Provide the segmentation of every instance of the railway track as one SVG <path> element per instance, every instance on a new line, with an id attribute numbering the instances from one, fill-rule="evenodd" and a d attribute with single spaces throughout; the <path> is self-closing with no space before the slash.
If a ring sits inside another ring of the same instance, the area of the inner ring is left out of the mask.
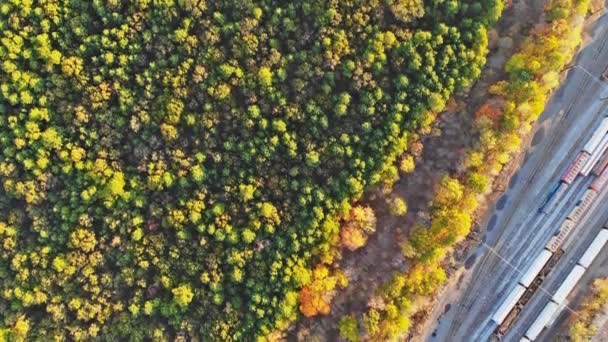
<path id="1" fill-rule="evenodd" d="M 557 319 L 557 315 L 564 311 L 575 313 L 569 305 L 567 300 L 559 299 L 556 303 L 560 304 L 561 308 L 553 315 L 552 319 L 541 324 L 540 329 L 535 321 L 553 298 L 559 291 L 562 285 L 567 279 L 574 266 L 581 263 L 580 259 L 590 247 L 600 231 L 604 228 L 608 220 L 608 213 L 604 202 L 602 207 L 600 202 L 592 211 L 593 215 L 588 215 L 585 221 L 581 223 L 581 226 L 593 227 L 590 229 L 581 230 L 576 239 L 570 239 L 571 244 L 565 247 L 566 251 L 562 257 L 562 262 L 558 263 L 548 278 L 543 286 L 544 291 L 539 295 L 535 296 L 529 303 L 519 319 L 514 324 L 504 338 L 505 341 L 520 341 L 521 336 L 528 335 L 529 340 L 549 341 L 553 340 L 549 335 L 539 336 L 539 330 L 543 330 L 543 326 L 549 326 Z M 587 260 L 581 264 L 587 269 L 591 262 Z M 603 191 L 601 198 L 605 199 L 608 193 L 608 191 Z M 567 292 L 557 296 L 563 298 L 569 294 Z M 533 330 L 535 324 L 537 325 Z"/>
<path id="2" fill-rule="evenodd" d="M 507 292 L 512 281 L 535 255 L 531 255 L 531 251 L 540 249 L 553 234 L 564 219 L 568 209 L 573 207 L 589 185 L 590 179 L 579 179 L 568 188 L 552 213 L 545 217 L 540 217 L 534 212 L 544 200 L 553 180 L 559 178 L 558 173 L 570 162 L 585 136 L 599 120 L 594 114 L 599 110 L 605 110 L 608 103 L 596 100 L 605 96 L 608 87 L 597 79 L 580 71 L 569 74 L 564 84 L 554 95 L 555 100 L 549 106 L 541 121 L 552 116 L 551 122 L 546 122 L 545 140 L 535 147 L 527 165 L 523 166 L 519 174 L 520 181 L 508 192 L 511 200 L 503 210 L 497 209 L 498 221 L 488 235 L 489 250 L 480 249 L 477 253 L 478 259 L 473 269 L 469 271 L 461 292 L 452 312 L 446 317 L 441 330 L 441 336 L 449 336 L 451 340 L 468 340 L 483 341 L 479 336 L 490 336 L 492 331 L 489 317 L 496 308 L 498 295 Z M 608 35 L 608 25 L 598 24 L 592 34 L 592 41 L 581 50 L 574 63 L 581 69 L 589 70 L 592 75 L 599 75 L 606 66 Z M 514 267 L 506 266 L 505 262 L 511 263 Z M 505 261 L 498 259 L 508 256 Z"/>
<path id="3" fill-rule="evenodd" d="M 552 238 L 549 243 L 545 246 L 524 275 L 491 319 L 499 326 L 493 335 L 492 340 L 497 340 L 506 334 L 530 300 L 539 288 L 546 292 L 541 286 L 544 280 L 557 263 L 564 250 L 568 250 L 569 243 L 577 236 L 584 233 L 577 232 L 578 227 L 591 215 L 601 202 L 601 198 L 606 196 L 606 185 L 608 181 L 608 168 L 604 162 L 598 169 L 596 166 L 604 156 L 608 155 L 606 151 L 608 144 L 608 116 L 602 122 L 589 139 L 579 156 L 587 153 L 586 166 L 577 163 L 578 157 L 562 177 L 563 184 L 572 184 L 573 177 L 582 176 L 591 181 L 580 201 L 570 210 L 568 216 L 559 227 L 560 235 Z M 565 298 L 554 300 L 553 304 L 549 305 L 544 309 L 549 310 L 541 315 L 542 319 L 546 319 L 549 311 L 555 312 L 559 305 L 564 305 Z M 530 340 L 534 340 L 540 331 L 538 325 L 533 327 L 528 337 Z M 581 264 L 585 269 L 589 266 L 590 262 Z M 552 191 L 550 196 L 555 196 L 556 192 Z M 537 277 L 534 281 L 530 280 L 533 276 Z M 542 321 L 543 326 L 549 321 Z M 573 169 L 573 164 L 579 167 Z M 607 236 L 608 230 L 603 236 Z M 485 336 L 480 338 L 485 340 Z"/>
<path id="4" fill-rule="evenodd" d="M 569 107 L 568 111 L 559 116 L 554 128 L 556 132 L 563 132 L 566 128 L 568 114 L 573 108 Z M 549 157 L 542 159 L 540 164 L 536 166 L 526 181 L 529 185 L 534 180 L 538 171 L 545 167 Z M 563 135 L 559 134 L 553 134 L 551 143 L 544 147 L 542 153 L 545 155 L 549 155 L 549 150 L 556 145 L 557 141 Z M 533 214 L 526 217 L 523 222 L 518 222 L 519 227 L 523 225 L 529 226 L 529 221 L 536 218 L 536 220 L 532 226 L 535 227 L 542 218 Z M 586 75 L 584 75 L 577 88 L 580 89 L 589 85 L 590 77 Z M 569 152 L 576 150 L 576 147 L 581 145 L 584 139 L 581 135 Z M 513 215 L 509 215 L 510 218 L 500 227 L 494 228 L 503 231 L 503 227 L 507 226 L 512 223 Z M 503 247 L 504 243 L 501 241 L 502 233 L 498 237 L 499 242 L 494 249 L 499 249 Z M 474 297 L 469 299 L 469 301 L 464 305 L 468 308 L 478 299 Z M 487 253 L 482 260 L 482 265 L 486 265 L 486 264 L 491 256 Z M 544 199 L 542 197 L 536 200 L 535 207 L 539 207 Z M 596 124 L 595 120 L 584 129 L 588 130 Z M 559 165 L 562 166 L 570 161 L 565 160 Z M 554 178 L 561 171 L 557 171 L 553 175 Z M 579 99 L 574 102 L 578 103 Z M 522 233 L 520 229 L 518 233 Z"/>
<path id="5" fill-rule="evenodd" d="M 534 295 L 539 289 L 550 295 L 550 293 L 542 287 L 543 282 L 557 264 L 565 250 L 569 250 L 570 243 L 582 233 L 577 231 L 584 221 L 590 218 L 601 202 L 601 198 L 606 197 L 606 190 L 605 186 L 608 173 L 608 169 L 604 168 L 601 173 L 592 177 L 593 181 L 588 189 L 585 193 L 585 197 L 589 201 L 580 201 L 574 207 L 564 222 L 569 222 L 560 226 L 560 234 L 563 229 L 566 235 L 560 235 L 559 240 L 555 243 L 550 241 L 544 248 L 536 258 L 533 264 L 528 269 L 526 273 L 519 281 L 518 287 L 527 289 L 517 302 L 512 310 L 508 307 L 504 308 L 492 317 L 495 322 L 501 323 L 494 335 L 495 339 L 504 336 L 518 318 L 520 313 L 525 309 L 527 303 L 532 299 Z M 552 309 L 556 309 L 558 305 L 562 305 L 565 299 L 561 299 L 553 304 Z M 536 327 L 533 332 L 528 338 L 533 341 L 538 334 Z M 582 264 L 585 268 L 589 267 L 590 262 L 586 262 Z M 505 318 L 502 318 L 507 310 L 511 310 Z M 534 276 L 536 277 L 533 282 L 529 279 Z M 538 267 L 542 267 L 539 271 Z M 509 295 L 512 296 L 514 292 Z"/>
<path id="6" fill-rule="evenodd" d="M 599 47 L 595 49 L 595 54 L 594 52 L 593 60 L 597 61 L 599 58 L 605 47 L 608 42 L 608 28 L 605 28 L 602 32 L 601 34 L 604 38 L 601 40 L 600 45 Z"/>
<path id="7" fill-rule="evenodd" d="M 539 245 L 555 231 L 547 225 L 553 225 L 553 221 L 559 221 L 560 216 L 540 216 L 530 213 L 517 225 L 528 229 L 517 229 L 511 239 L 521 239 L 525 233 L 527 235 L 530 247 Z M 539 170 L 546 168 L 552 154 L 549 154 L 563 135 L 558 132 L 568 130 L 570 113 L 583 101 L 585 97 L 578 97 L 560 116 L 553 126 L 553 130 L 558 133 L 553 135 L 549 144 L 545 144 L 541 152 L 546 157 L 540 160 L 525 181 L 529 184 L 535 181 Z M 466 302 L 460 305 L 460 312 L 468 310 L 480 299 L 472 294 L 478 293 L 479 286 L 475 286 L 465 291 Z M 492 279 L 502 285 L 494 288 L 497 292 L 504 291 L 508 285 L 505 280 L 512 275 L 512 270 L 506 268 L 500 275 L 492 274 Z M 499 227 L 495 227 L 501 232 L 495 249 L 500 251 L 508 248 L 502 238 L 505 233 L 503 228 L 513 223 L 513 215 L 509 215 L 509 219 Z M 495 269 L 501 261 L 486 253 L 477 267 Z M 522 256 L 513 260 L 515 265 L 523 264 L 532 248 L 523 248 L 513 253 Z M 585 184 L 581 183 L 577 186 L 573 186 L 566 196 L 570 199 L 564 205 L 576 199 L 576 194 L 585 189 Z M 578 84 L 577 89 L 583 93 L 590 86 L 591 77 L 585 75 Z M 581 145 L 585 134 L 581 134 L 569 150 L 569 156 Z M 533 203 L 535 207 L 539 207 L 545 196 L 537 196 Z M 594 119 L 585 128 L 586 132 L 594 127 L 599 119 Z M 464 319 L 452 321 L 452 328 L 462 325 Z M 542 231 L 545 233 L 537 234 L 530 240 L 529 231 Z M 564 164 L 570 161 L 566 159 L 560 162 L 558 170 L 562 169 Z M 541 224 L 544 218 L 550 222 L 545 226 Z M 478 281 L 477 284 L 487 283 L 484 281 Z M 554 180 L 556 171 L 550 178 Z M 463 317 L 462 313 L 455 317 Z M 486 275 L 485 279 L 490 278 Z"/>

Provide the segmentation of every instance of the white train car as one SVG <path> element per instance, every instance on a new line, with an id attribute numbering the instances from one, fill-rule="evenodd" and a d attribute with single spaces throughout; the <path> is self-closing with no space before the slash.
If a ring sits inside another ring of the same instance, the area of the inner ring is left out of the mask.
<path id="1" fill-rule="evenodd" d="M 581 175 L 585 177 L 590 173 L 608 147 L 608 135 L 604 135 L 596 149 L 591 155 L 588 161 L 585 166 L 581 170 Z"/>
<path id="2" fill-rule="evenodd" d="M 585 272 L 585 268 L 579 265 L 575 265 L 564 281 L 552 297 L 552 301 L 560 305 L 567 297 L 577 284 Z"/>
<path id="3" fill-rule="evenodd" d="M 557 319 L 565 307 L 568 305 L 569 301 L 568 300 L 564 300 L 566 301 L 562 302 L 554 313 L 549 321 L 546 326 L 546 327 L 550 327 Z"/>
<path id="4" fill-rule="evenodd" d="M 608 240 L 608 230 L 603 228 L 593 241 L 589 247 L 580 259 L 578 263 L 581 267 L 588 268 L 593 261 L 597 256 L 603 248 Z"/>
<path id="5" fill-rule="evenodd" d="M 496 324 L 501 325 L 506 317 L 515 306 L 526 290 L 524 286 L 517 284 L 517 286 L 512 290 L 492 317 L 492 319 Z"/>
<path id="6" fill-rule="evenodd" d="M 548 324 L 552 319 L 555 313 L 558 311 L 559 305 L 551 301 L 549 301 L 542 311 L 530 327 L 526 332 L 524 336 L 530 341 L 534 341 L 538 337 L 542 331 Z"/>
<path id="7" fill-rule="evenodd" d="M 532 264 L 520 279 L 519 284 L 527 288 L 529 287 L 539 273 L 549 260 L 553 253 L 547 250 L 548 249 L 543 249 Z"/>
<path id="8" fill-rule="evenodd" d="M 594 132 L 583 148 L 582 150 L 590 154 L 593 154 L 608 131 L 608 117 L 605 117 L 602 121 L 598 127 Z"/>

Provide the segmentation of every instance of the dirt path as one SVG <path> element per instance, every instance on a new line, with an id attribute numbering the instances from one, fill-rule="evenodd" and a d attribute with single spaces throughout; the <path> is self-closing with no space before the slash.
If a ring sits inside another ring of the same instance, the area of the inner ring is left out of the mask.
<path id="1" fill-rule="evenodd" d="M 378 286 L 387 282 L 394 271 L 406 271 L 408 266 L 400 251 L 400 243 L 414 223 L 427 215 L 430 202 L 433 197 L 433 186 L 440 177 L 447 173 L 454 173 L 467 148 L 473 145 L 477 138 L 471 134 L 472 114 L 485 99 L 490 86 L 503 77 L 504 65 L 509 57 L 521 43 L 527 33 L 541 18 L 544 0 L 516 0 L 503 13 L 502 18 L 490 34 L 490 51 L 486 66 L 480 78 L 471 89 L 455 96 L 448 108 L 438 119 L 432 134 L 422 137 L 421 141 L 424 146 L 423 152 L 414 172 L 401 178 L 395 185 L 390 196 L 398 196 L 405 199 L 409 207 L 408 215 L 404 218 L 395 218 L 389 214 L 385 202 L 386 196 L 378 189 L 369 192 L 365 200 L 375 211 L 378 218 L 378 230 L 365 247 L 354 253 L 346 253 L 339 266 L 347 272 L 350 285 L 345 289 L 337 294 L 332 304 L 332 311 L 330 315 L 311 319 L 303 319 L 296 326 L 291 339 L 305 341 L 334 341 L 338 339 L 337 327 L 340 317 L 347 313 L 361 313 L 365 311 L 368 302 L 373 296 Z"/>

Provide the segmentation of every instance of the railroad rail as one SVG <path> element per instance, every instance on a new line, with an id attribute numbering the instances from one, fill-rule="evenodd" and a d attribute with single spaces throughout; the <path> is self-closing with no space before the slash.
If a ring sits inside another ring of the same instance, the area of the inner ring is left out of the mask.
<path id="1" fill-rule="evenodd" d="M 564 244 L 574 233 L 581 219 L 588 211 L 608 182 L 608 115 L 600 123 L 575 159 L 571 162 L 538 210 L 540 214 L 546 216 L 550 215 L 563 198 L 569 187 L 577 177 L 594 177 L 593 181 L 581 198 L 528 268 L 508 294 L 492 317 L 492 320 L 497 326 L 490 340 L 497 341 L 503 337 L 519 316 L 524 307 L 531 299 L 546 277 L 556 265 L 564 251 Z M 556 301 L 550 306 L 546 307 L 546 315 L 557 312 L 563 302 Z M 531 333 L 530 342 L 534 338 Z M 546 321 L 543 327 L 550 321 Z"/>

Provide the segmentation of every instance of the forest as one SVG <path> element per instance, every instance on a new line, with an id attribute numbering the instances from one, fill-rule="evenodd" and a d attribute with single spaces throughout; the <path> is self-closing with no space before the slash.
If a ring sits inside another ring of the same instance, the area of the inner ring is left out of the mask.
<path id="1" fill-rule="evenodd" d="M 316 300 L 313 292 L 347 284 L 344 275 L 329 272 L 333 251 L 345 217 L 357 218 L 345 227 L 352 249 L 362 245 L 361 230 L 371 234 L 373 221 L 365 210 L 352 205 L 370 185 L 395 182 L 401 157 L 419 130 L 429 127 L 452 93 L 469 85 L 480 73 L 487 51 L 487 31 L 501 14 L 502 0 L 306 0 L 298 1 L 92 0 L 7 0 L 0 5 L 0 340 L 151 340 L 195 339 L 209 341 L 273 340 L 302 314 L 328 313 L 329 308 Z M 391 211 L 404 213 L 407 204 L 395 200 Z"/>

